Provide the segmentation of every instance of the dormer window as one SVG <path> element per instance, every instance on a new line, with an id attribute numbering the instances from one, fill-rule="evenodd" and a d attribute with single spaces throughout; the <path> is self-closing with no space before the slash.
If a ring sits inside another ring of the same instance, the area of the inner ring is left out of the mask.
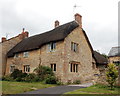
<path id="1" fill-rule="evenodd" d="M 26 57 L 24 58 L 28 57 L 29 53 L 30 52 L 24 52 L 23 55 L 23 57 Z"/>
<path id="2" fill-rule="evenodd" d="M 15 54 L 14 57 L 14 58 L 18 58 L 19 56 L 19 54 Z"/>
<path id="3" fill-rule="evenodd" d="M 49 52 L 51 52 L 55 51 L 56 47 L 56 43 L 55 42 L 51 42 L 48 44 L 48 48 Z"/>

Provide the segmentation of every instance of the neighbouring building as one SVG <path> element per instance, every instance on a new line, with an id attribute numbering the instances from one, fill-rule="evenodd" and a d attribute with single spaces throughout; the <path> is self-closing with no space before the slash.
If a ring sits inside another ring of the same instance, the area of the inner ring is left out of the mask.
<path id="1" fill-rule="evenodd" d="M 79 13 L 75 14 L 75 20 L 65 24 L 61 25 L 59 25 L 59 20 L 55 21 L 55 27 L 54 29 L 44 33 L 25 38 L 11 49 L 11 50 L 8 51 L 7 56 L 6 76 L 8 74 L 9 74 L 15 70 L 16 68 L 23 71 L 24 72 L 28 73 L 32 73 L 34 69 L 40 65 L 47 66 L 51 67 L 54 72 L 59 80 L 65 83 L 70 82 L 74 82 L 75 80 L 79 80 L 83 83 L 87 82 L 96 81 L 97 79 L 98 74 L 100 74 L 99 69 L 99 64 L 104 65 L 105 61 L 104 60 L 99 62 L 99 59 L 102 57 L 97 56 L 101 54 L 99 54 L 96 56 L 95 52 L 94 52 L 92 47 L 86 34 L 86 33 L 82 27 L 82 17 Z"/>
<path id="2" fill-rule="evenodd" d="M 109 57 L 109 63 L 115 63 L 113 64 L 119 65 L 120 63 L 120 46 L 116 47 L 112 47 L 108 55 Z"/>
<path id="3" fill-rule="evenodd" d="M 9 50 L 10 50 L 17 44 L 22 40 L 27 37 L 28 37 L 28 32 L 26 31 L 25 33 L 23 28 L 23 32 L 17 36 L 15 37 L 13 37 L 7 40 L 5 37 L 2 37 L 0 44 L 0 49 L 1 47 L 0 54 L 1 54 L 0 57 L 2 61 L 0 63 L 0 67 L 1 65 L 0 70 L 0 77 L 4 76 L 5 74 L 6 68 L 7 58 L 7 54 Z"/>
<path id="4" fill-rule="evenodd" d="M 113 63 L 117 65 L 118 67 L 119 65 L 118 69 L 119 75 L 118 80 L 118 84 L 120 87 L 120 46 L 116 47 L 112 47 L 108 55 L 109 57 L 109 63 Z"/>

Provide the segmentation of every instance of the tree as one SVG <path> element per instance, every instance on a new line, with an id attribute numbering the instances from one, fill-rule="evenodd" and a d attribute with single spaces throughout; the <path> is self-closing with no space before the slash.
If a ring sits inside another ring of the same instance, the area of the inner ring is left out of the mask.
<path id="1" fill-rule="evenodd" d="M 108 56 L 104 53 L 100 54 L 106 58 L 108 58 Z"/>
<path id="2" fill-rule="evenodd" d="M 106 75 L 106 80 L 110 86 L 110 87 L 112 90 L 115 83 L 118 76 L 118 71 L 115 64 L 111 63 L 109 64 L 108 65 Z"/>

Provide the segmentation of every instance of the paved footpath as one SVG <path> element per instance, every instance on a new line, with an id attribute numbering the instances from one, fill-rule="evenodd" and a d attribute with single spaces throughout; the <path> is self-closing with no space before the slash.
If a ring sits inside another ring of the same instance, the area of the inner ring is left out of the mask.
<path id="1" fill-rule="evenodd" d="M 23 93 L 21 94 L 62 94 L 66 92 L 72 91 L 77 89 L 89 87 L 90 86 L 94 84 L 91 83 L 87 83 L 85 84 L 71 85 L 66 85 L 54 87 L 41 89 L 33 91 Z M 42 96 L 43 95 L 41 95 L 41 96 Z"/>

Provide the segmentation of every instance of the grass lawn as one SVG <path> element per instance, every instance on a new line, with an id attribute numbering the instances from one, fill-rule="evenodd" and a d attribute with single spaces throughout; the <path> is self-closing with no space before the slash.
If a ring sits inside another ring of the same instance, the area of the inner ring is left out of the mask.
<path id="1" fill-rule="evenodd" d="M 57 85 L 49 84 L 44 84 L 40 82 L 34 82 L 30 83 L 22 82 L 16 82 L 4 81 L 0 81 L 1 84 L 2 82 L 2 94 L 12 94 L 23 93 L 29 91 L 31 91 L 44 88 L 53 87 Z"/>
<path id="2" fill-rule="evenodd" d="M 97 85 L 94 85 L 86 88 L 82 88 L 77 90 L 65 93 L 65 95 L 62 96 L 67 96 L 68 93 L 68 96 L 72 96 L 72 95 L 69 95 L 69 94 L 93 94 L 92 96 L 96 96 L 96 94 L 106 94 L 106 95 L 104 95 L 104 96 L 107 96 L 107 94 L 120 94 L 120 87 L 116 87 L 113 90 L 110 90 L 110 87 L 104 85 L 98 85 L 98 84 Z M 95 94 L 95 95 L 94 95 Z M 73 95 L 74 96 L 74 95 Z M 103 95 L 102 95 L 103 96 Z M 109 96 L 109 95 L 108 96 Z"/>

